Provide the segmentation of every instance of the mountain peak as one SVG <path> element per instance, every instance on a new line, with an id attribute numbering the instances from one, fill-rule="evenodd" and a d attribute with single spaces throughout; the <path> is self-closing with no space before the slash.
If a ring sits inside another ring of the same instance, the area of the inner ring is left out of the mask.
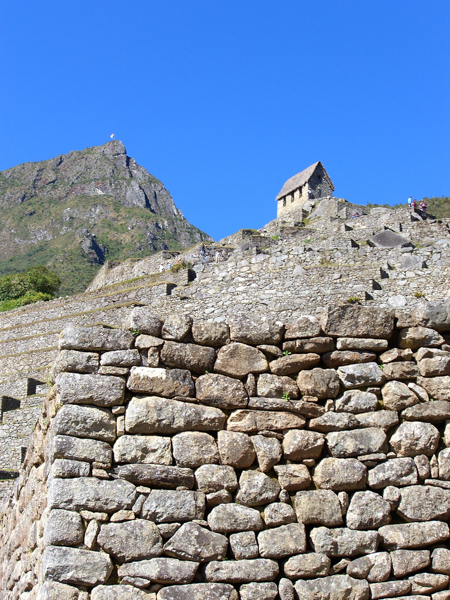
<path id="1" fill-rule="evenodd" d="M 103 153 L 110 156 L 125 155 L 127 154 L 126 149 L 122 141 L 118 140 L 113 140 L 108 142 L 101 146 L 97 147 L 98 149 L 103 151 Z"/>
<path id="2" fill-rule="evenodd" d="M 105 259 L 122 260 L 129 258 L 142 258 L 160 250 L 178 250 L 211 238 L 190 224 L 177 207 L 165 186 L 132 158 L 127 156 L 124 144 L 119 140 L 112 140 L 102 145 L 68 153 L 45 161 L 21 164 L 0 173 L 0 204 L 4 216 L 0 225 L 0 275 L 21 271 L 31 266 L 44 265 L 56 271 L 63 281 L 61 292 L 76 293 L 85 289 Z"/>

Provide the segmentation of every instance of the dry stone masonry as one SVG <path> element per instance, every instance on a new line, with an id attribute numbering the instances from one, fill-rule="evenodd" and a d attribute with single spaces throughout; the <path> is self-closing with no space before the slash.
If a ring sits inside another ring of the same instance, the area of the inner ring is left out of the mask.
<path id="1" fill-rule="evenodd" d="M 151 307 L 134 307 L 120 328 L 67 326 L 59 336 L 59 354 L 51 372 L 55 383 L 48 393 L 12 494 L 1 513 L 0 600 L 368 600 L 373 599 L 450 600 L 450 349 L 446 332 L 450 330 L 450 305 L 430 303 L 396 317 L 393 310 L 350 305 L 328 308 L 319 318 L 305 314 L 284 324 L 276 315 L 237 314 L 226 322 L 195 319 L 179 312 L 161 318 Z"/>
<path id="2" fill-rule="evenodd" d="M 263 316 L 269 312 L 287 324 L 306 313 L 319 317 L 325 308 L 350 301 L 394 310 L 399 317 L 423 304 L 449 300 L 450 232 L 448 219 L 438 220 L 407 208 L 391 209 L 377 207 L 370 210 L 337 198 L 314 198 L 299 206 L 294 203 L 289 211 L 265 227 L 262 232 L 243 230 L 214 244 L 207 244 L 205 260 L 201 257 L 199 245 L 181 253 L 167 251 L 142 259 L 106 264 L 84 294 L 20 308 L 0 314 L 0 496 L 6 493 L 18 472 L 29 441 L 33 424 L 41 412 L 49 370 L 57 355 L 59 332 L 70 324 L 78 326 L 107 325 L 120 328 L 136 305 L 149 306 L 163 317 L 187 313 L 197 320 L 211 319 L 217 322 L 227 322 L 237 312 Z M 309 342 L 301 338 L 292 338 L 299 349 L 307 349 Z M 174 273 L 166 268 L 170 264 L 176 268 L 176 260 L 187 266 Z M 159 348 L 146 346 L 150 357 L 160 353 Z M 150 342 L 143 337 L 136 349 L 141 350 Z M 332 352 L 321 345 L 319 353 Z M 356 210 L 362 216 L 350 218 Z M 215 263 L 217 249 L 221 253 Z"/>

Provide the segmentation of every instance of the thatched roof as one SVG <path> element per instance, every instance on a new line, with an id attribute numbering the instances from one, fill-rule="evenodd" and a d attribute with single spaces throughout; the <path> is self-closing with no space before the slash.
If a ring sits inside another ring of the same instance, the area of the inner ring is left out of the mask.
<path id="1" fill-rule="evenodd" d="M 318 161 L 299 173 L 295 175 L 286 181 L 276 199 L 278 200 L 291 193 L 302 186 L 307 183 L 314 173 L 316 169 L 320 164 L 326 176 L 329 180 L 334 191 L 334 187 L 325 169 L 320 161 Z"/>

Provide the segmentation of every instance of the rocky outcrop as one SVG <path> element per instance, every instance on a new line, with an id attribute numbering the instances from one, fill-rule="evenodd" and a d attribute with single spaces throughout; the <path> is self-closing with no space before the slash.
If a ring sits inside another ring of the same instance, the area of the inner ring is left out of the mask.
<path id="1" fill-rule="evenodd" d="M 38 246 L 43 261 L 62 277 L 62 293 L 83 291 L 105 260 L 149 255 L 159 250 L 177 250 L 211 238 L 190 224 L 176 206 L 170 194 L 163 184 L 127 155 L 124 145 L 118 139 L 100 146 L 72 152 L 46 161 L 23 164 L 0 173 L 0 204 L 5 214 L 0 229 L 0 274 L 11 271 L 12 260 L 21 257 L 22 268 L 33 265 L 23 257 Z"/>

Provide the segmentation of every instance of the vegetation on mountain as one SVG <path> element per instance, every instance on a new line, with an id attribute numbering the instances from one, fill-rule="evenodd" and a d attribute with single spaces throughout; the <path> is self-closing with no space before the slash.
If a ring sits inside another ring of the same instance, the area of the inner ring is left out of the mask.
<path id="1" fill-rule="evenodd" d="M 102 146 L 74 152 L 45 161 L 23 164 L 0 173 L 0 205 L 3 216 L 0 226 L 0 276 L 22 272 L 32 266 L 43 265 L 57 274 L 62 282 L 59 291 L 61 295 L 83 292 L 106 260 L 123 260 L 129 258 L 142 258 L 160 250 L 179 250 L 211 238 L 188 222 L 177 208 L 165 186 L 128 156 L 122 143 L 116 140 Z"/>
<path id="2" fill-rule="evenodd" d="M 61 283 L 60 277 L 43 266 L 36 266 L 28 269 L 22 273 L 13 274 L 0 277 L 0 311 L 4 311 L 40 301 L 49 300 L 53 299 Z"/>

